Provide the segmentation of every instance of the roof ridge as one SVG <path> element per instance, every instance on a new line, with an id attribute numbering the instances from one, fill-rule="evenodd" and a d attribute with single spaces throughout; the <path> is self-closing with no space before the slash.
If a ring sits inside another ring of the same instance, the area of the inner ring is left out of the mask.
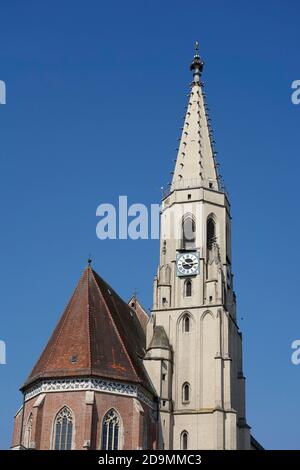
<path id="1" fill-rule="evenodd" d="M 97 281 L 96 280 L 96 285 L 102 299 L 104 303 L 106 310 L 109 315 L 109 319 L 110 318 L 114 329 L 123 347 L 123 349 L 129 361 L 133 371 L 139 382 L 140 380 L 139 375 L 136 370 L 131 359 L 126 347 L 116 325 L 112 315 L 111 314 L 108 306 L 99 286 Z M 101 279 L 99 275 L 92 270 L 95 279 L 95 277 L 95 274 Z M 125 305 L 127 305 L 124 301 L 120 298 Z"/>
<path id="2" fill-rule="evenodd" d="M 92 357 L 91 340 L 90 311 L 90 281 L 89 274 L 92 270 L 89 265 L 86 269 L 87 273 L 87 311 L 88 313 L 87 318 L 88 338 L 88 352 L 89 358 L 90 372 L 92 372 Z"/>

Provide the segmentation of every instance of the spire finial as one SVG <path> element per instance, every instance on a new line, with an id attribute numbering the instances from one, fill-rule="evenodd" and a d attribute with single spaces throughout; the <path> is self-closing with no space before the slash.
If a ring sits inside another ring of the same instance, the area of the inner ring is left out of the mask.
<path id="1" fill-rule="evenodd" d="M 88 257 L 88 266 L 90 267 L 92 263 L 92 261 L 91 252 Z"/>
<path id="2" fill-rule="evenodd" d="M 194 46 L 195 50 L 195 54 L 193 60 L 193 61 L 190 67 L 190 70 L 193 71 L 193 83 L 200 83 L 200 77 L 203 69 L 204 63 L 200 58 L 199 51 L 199 42 L 195 40 L 195 44 Z"/>

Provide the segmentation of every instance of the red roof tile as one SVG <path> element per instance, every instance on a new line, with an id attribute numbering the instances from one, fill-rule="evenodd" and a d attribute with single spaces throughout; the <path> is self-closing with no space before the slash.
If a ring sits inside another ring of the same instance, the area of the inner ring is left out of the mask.
<path id="1" fill-rule="evenodd" d="M 130 308 L 102 278 L 88 266 L 84 272 L 77 286 L 69 303 L 57 325 L 47 345 L 23 387 L 24 388 L 40 379 L 85 376 L 92 376 L 143 384 L 148 390 L 154 391 L 142 362 L 145 352 L 145 334 L 137 317 Z"/>

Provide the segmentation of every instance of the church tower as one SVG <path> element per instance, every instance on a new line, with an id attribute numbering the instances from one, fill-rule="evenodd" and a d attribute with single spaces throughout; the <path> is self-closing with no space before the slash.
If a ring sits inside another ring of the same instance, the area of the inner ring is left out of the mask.
<path id="1" fill-rule="evenodd" d="M 162 201 L 160 249 L 160 262 L 154 282 L 153 306 L 151 318 L 147 328 L 147 350 L 144 363 L 160 398 L 159 447 L 163 449 L 250 449 L 250 427 L 246 424 L 245 409 L 245 379 L 242 366 L 242 337 L 236 321 L 236 307 L 232 271 L 230 203 L 218 173 L 201 76 L 204 64 L 199 55 L 197 42 L 196 51 L 190 68 L 193 75 L 190 94 L 172 182 Z"/>

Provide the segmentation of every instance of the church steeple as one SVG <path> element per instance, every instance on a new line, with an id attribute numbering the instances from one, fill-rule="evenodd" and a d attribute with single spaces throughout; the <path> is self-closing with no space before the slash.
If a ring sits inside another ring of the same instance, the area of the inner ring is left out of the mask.
<path id="1" fill-rule="evenodd" d="M 196 51 L 190 68 L 193 75 L 190 94 L 171 189 L 162 201 L 161 222 L 160 260 L 154 283 L 152 316 L 147 328 L 147 353 L 145 357 L 145 365 L 160 398 L 159 406 L 162 432 L 159 437 L 159 448 L 170 449 L 248 449 L 250 445 L 250 435 L 245 416 L 245 381 L 242 368 L 242 339 L 236 323 L 235 298 L 231 265 L 231 222 L 229 202 L 218 178 L 207 108 L 205 102 L 201 77 L 204 65 L 196 45 Z"/>
<path id="2" fill-rule="evenodd" d="M 203 85 L 201 81 L 201 75 L 203 70 L 204 64 L 199 54 L 199 50 L 198 42 L 195 43 L 195 54 L 189 69 L 193 72 L 193 80 L 191 84 L 191 89 L 181 137 L 172 181 L 171 190 L 192 187 L 206 187 L 216 190 L 220 189 L 219 180 L 216 165 L 208 114 L 204 98 Z"/>

